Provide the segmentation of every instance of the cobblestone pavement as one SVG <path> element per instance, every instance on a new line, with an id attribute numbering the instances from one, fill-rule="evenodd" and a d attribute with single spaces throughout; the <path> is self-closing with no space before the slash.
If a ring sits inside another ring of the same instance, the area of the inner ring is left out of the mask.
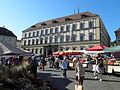
<path id="1" fill-rule="evenodd" d="M 103 81 L 95 80 L 92 72 L 86 72 L 86 74 L 85 79 L 83 84 L 84 90 L 120 90 L 120 78 L 119 76 L 115 76 L 103 75 Z M 53 86 L 57 88 L 57 90 L 74 90 L 75 80 L 75 74 L 74 70 L 68 70 L 67 73 L 67 78 L 63 78 L 62 75 L 62 70 L 57 70 L 53 68 L 46 68 L 46 70 L 44 71 L 38 70 L 38 73 L 46 73 L 42 75 L 44 76 L 48 74 L 49 77 L 51 74 L 51 82 Z"/>

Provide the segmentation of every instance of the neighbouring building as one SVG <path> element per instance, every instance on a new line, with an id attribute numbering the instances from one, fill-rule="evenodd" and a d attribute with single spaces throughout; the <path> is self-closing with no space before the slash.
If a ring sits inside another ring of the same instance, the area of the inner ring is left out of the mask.
<path id="1" fill-rule="evenodd" d="M 17 40 L 16 43 L 16 47 L 22 49 L 22 47 L 21 40 Z"/>
<path id="2" fill-rule="evenodd" d="M 63 51 L 71 49 L 78 50 L 82 50 L 91 47 L 95 45 L 101 45 L 110 46 L 110 37 L 102 20 L 99 15 L 95 14 L 93 14 L 90 12 L 84 12 L 82 13 L 74 14 L 69 16 L 65 16 L 63 17 L 50 20 L 37 23 L 38 24 L 33 25 L 22 32 L 22 47 L 27 50 L 37 54 L 42 54 L 47 55 L 52 54 L 50 53 L 60 50 L 58 51 Z"/>
<path id="3" fill-rule="evenodd" d="M 115 31 L 116 39 L 116 44 L 119 45 L 120 45 L 120 28 L 119 28 Z"/>
<path id="4" fill-rule="evenodd" d="M 9 43 L 14 46 L 16 46 L 16 42 L 17 38 L 15 35 L 14 33 L 13 35 L 13 32 L 9 30 L 4 27 L 0 27 L 0 42 L 5 42 Z"/>

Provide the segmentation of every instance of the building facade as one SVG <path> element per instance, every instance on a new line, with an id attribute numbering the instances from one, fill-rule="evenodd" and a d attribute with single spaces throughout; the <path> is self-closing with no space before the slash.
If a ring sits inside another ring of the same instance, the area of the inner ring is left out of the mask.
<path id="1" fill-rule="evenodd" d="M 22 49 L 22 47 L 21 40 L 17 40 L 16 43 L 16 47 Z"/>
<path id="2" fill-rule="evenodd" d="M 99 15 L 93 14 L 89 12 L 85 12 L 77 14 L 76 14 L 59 18 L 46 21 L 41 22 L 34 25 L 33 25 L 27 29 L 22 32 L 22 47 L 34 53 L 39 54 L 49 55 L 50 54 L 53 52 L 58 51 L 63 51 L 71 49 L 78 50 L 82 50 L 91 47 L 95 45 L 101 45 L 110 46 L 110 37 Z"/>
<path id="3" fill-rule="evenodd" d="M 116 39 L 116 44 L 119 45 L 120 45 L 120 28 L 119 28 L 115 31 Z"/>
<path id="4" fill-rule="evenodd" d="M 9 30 L 4 27 L 0 27 L 0 42 L 6 42 L 14 46 L 16 46 L 16 42 L 17 38 L 13 33 L 13 32 Z"/>

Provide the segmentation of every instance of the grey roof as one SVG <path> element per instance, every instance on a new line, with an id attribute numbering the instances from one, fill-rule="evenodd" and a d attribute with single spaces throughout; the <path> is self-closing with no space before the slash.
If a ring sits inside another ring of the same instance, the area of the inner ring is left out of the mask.
<path id="1" fill-rule="evenodd" d="M 20 55 L 33 54 L 31 52 L 27 52 L 18 48 L 17 48 L 14 46 L 8 43 L 4 42 L 0 42 L 0 55 Z"/>
<path id="2" fill-rule="evenodd" d="M 13 32 L 3 27 L 0 27 L 0 35 L 1 35 L 9 36 L 16 37 L 14 33 L 13 35 Z"/>
<path id="3" fill-rule="evenodd" d="M 88 18 L 99 16 L 100 15 L 94 14 L 93 14 L 90 12 L 82 12 L 84 13 L 80 13 L 71 15 L 58 18 L 45 21 L 37 23 L 38 24 L 33 25 L 22 32 L 34 31 L 33 30 L 44 28 L 44 27 L 58 23 L 63 23 L 64 22 L 78 20 Z"/>

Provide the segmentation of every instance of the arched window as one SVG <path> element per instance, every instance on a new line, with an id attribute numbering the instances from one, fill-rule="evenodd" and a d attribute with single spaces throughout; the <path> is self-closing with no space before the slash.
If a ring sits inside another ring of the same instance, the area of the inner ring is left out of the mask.
<path id="1" fill-rule="evenodd" d="M 77 35 L 73 34 L 71 39 L 74 43 L 76 40 L 76 36 Z"/>
<path id="2" fill-rule="evenodd" d="M 80 41 L 84 41 L 84 34 L 80 34 Z"/>
<path id="3" fill-rule="evenodd" d="M 92 41 L 94 40 L 94 35 L 91 31 L 89 34 L 89 40 Z"/>
<path id="4" fill-rule="evenodd" d="M 89 21 L 89 28 L 93 28 L 94 26 L 94 22 L 93 21 Z"/>
<path id="5" fill-rule="evenodd" d="M 62 34 L 60 37 L 60 42 L 63 43 L 64 41 L 64 36 Z"/>
<path id="6" fill-rule="evenodd" d="M 58 41 L 58 36 L 55 36 L 55 43 L 59 42 Z"/>
<path id="7" fill-rule="evenodd" d="M 68 34 L 66 37 L 66 42 L 69 42 L 70 40 L 70 36 Z"/>
<path id="8" fill-rule="evenodd" d="M 85 25 L 84 23 L 80 23 L 80 28 L 81 30 L 84 29 Z"/>

